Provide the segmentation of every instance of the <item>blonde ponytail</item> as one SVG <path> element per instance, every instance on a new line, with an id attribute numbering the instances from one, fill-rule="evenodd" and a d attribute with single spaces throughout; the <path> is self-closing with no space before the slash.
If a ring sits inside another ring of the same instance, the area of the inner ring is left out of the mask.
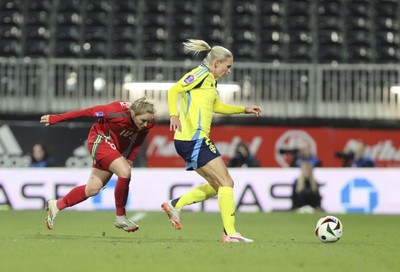
<path id="1" fill-rule="evenodd" d="M 201 52 L 204 51 L 209 51 L 206 56 L 204 60 L 207 64 L 211 64 L 214 60 L 223 61 L 227 59 L 229 57 L 233 57 L 232 53 L 227 49 L 221 46 L 215 46 L 211 47 L 208 43 L 202 40 L 188 39 L 188 41 L 183 43 L 185 52 L 193 52 L 193 55 L 196 56 Z"/>

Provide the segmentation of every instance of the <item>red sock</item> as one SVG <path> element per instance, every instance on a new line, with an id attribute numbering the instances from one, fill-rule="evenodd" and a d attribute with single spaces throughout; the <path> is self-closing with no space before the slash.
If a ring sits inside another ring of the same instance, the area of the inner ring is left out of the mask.
<path id="1" fill-rule="evenodd" d="M 126 215 L 125 206 L 126 206 L 129 190 L 129 186 L 130 178 L 124 178 L 118 177 L 115 188 L 114 193 L 116 209 L 116 215 L 118 216 L 122 216 Z"/>
<path id="2" fill-rule="evenodd" d="M 86 185 L 82 185 L 74 188 L 66 195 L 62 198 L 57 201 L 57 208 L 60 210 L 73 206 L 87 199 L 87 197 L 85 193 L 85 189 Z"/>

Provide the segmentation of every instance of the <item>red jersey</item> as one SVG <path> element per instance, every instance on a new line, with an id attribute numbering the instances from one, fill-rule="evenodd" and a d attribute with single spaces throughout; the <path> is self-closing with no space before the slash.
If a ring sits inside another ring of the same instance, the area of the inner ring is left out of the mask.
<path id="1" fill-rule="evenodd" d="M 106 138 L 111 138 L 116 146 L 116 149 L 128 159 L 133 161 L 141 146 L 148 132 L 155 124 L 155 120 L 154 117 L 145 130 L 138 131 L 138 128 L 132 119 L 130 111 L 128 108 L 131 104 L 131 102 L 125 101 L 116 101 L 109 104 L 96 106 L 80 110 L 76 110 L 61 114 L 53 114 L 49 116 L 49 124 L 51 125 L 68 120 L 73 119 L 86 117 L 89 118 L 98 118 L 98 122 L 92 126 L 88 137 L 94 136 L 93 134 L 99 135 L 99 134 Z"/>

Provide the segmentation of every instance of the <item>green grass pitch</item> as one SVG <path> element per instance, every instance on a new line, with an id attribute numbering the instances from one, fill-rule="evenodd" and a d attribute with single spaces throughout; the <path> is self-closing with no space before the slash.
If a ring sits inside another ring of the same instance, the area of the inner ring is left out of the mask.
<path id="1" fill-rule="evenodd" d="M 44 223 L 45 211 L 0 211 L 0 270 L 5 272 L 42 271 L 50 272 L 111 271 L 188 271 L 192 272 L 225 271 L 360 271 L 400 271 L 400 216 L 348 214 L 344 215 L 335 215 L 344 223 L 344 234 L 341 240 L 333 244 L 325 244 L 320 242 L 314 233 L 315 222 L 325 214 L 298 214 L 286 212 L 276 213 L 238 213 L 236 219 L 238 230 L 256 241 L 250 244 L 224 244 L 219 242 L 222 229 L 220 215 L 216 213 L 195 213 L 184 211 L 181 218 L 184 229 L 178 231 L 172 227 L 163 213 L 146 213 L 146 217 L 139 222 L 140 230 L 134 233 L 126 233 L 113 226 L 114 213 L 110 211 L 82 212 L 68 210 L 60 213 L 55 222 L 55 228 L 51 231 L 47 230 Z"/>

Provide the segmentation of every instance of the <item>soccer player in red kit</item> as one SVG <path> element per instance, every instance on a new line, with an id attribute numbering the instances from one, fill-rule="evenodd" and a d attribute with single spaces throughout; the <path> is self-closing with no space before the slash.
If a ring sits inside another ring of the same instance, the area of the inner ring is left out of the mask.
<path id="1" fill-rule="evenodd" d="M 54 224 L 54 220 L 58 212 L 64 209 L 75 205 L 98 193 L 107 183 L 114 174 L 118 177 L 114 193 L 116 209 L 116 219 L 113 225 L 128 232 L 133 232 L 138 230 L 138 226 L 126 217 L 126 213 L 125 208 L 127 201 L 131 176 L 131 169 L 134 160 L 149 130 L 154 126 L 155 122 L 154 114 L 156 110 L 153 102 L 145 97 L 143 97 L 132 102 L 122 101 L 116 101 L 109 104 L 96 106 L 80 110 L 76 110 L 61 114 L 51 114 L 42 116 L 40 122 L 47 126 L 56 124 L 67 120 L 85 117 L 98 118 L 98 122 L 91 127 L 87 141 L 87 146 L 93 160 L 92 171 L 87 184 L 75 187 L 63 197 L 59 199 L 49 199 L 47 202 L 47 212 L 46 223 L 49 230 L 53 228 Z"/>

